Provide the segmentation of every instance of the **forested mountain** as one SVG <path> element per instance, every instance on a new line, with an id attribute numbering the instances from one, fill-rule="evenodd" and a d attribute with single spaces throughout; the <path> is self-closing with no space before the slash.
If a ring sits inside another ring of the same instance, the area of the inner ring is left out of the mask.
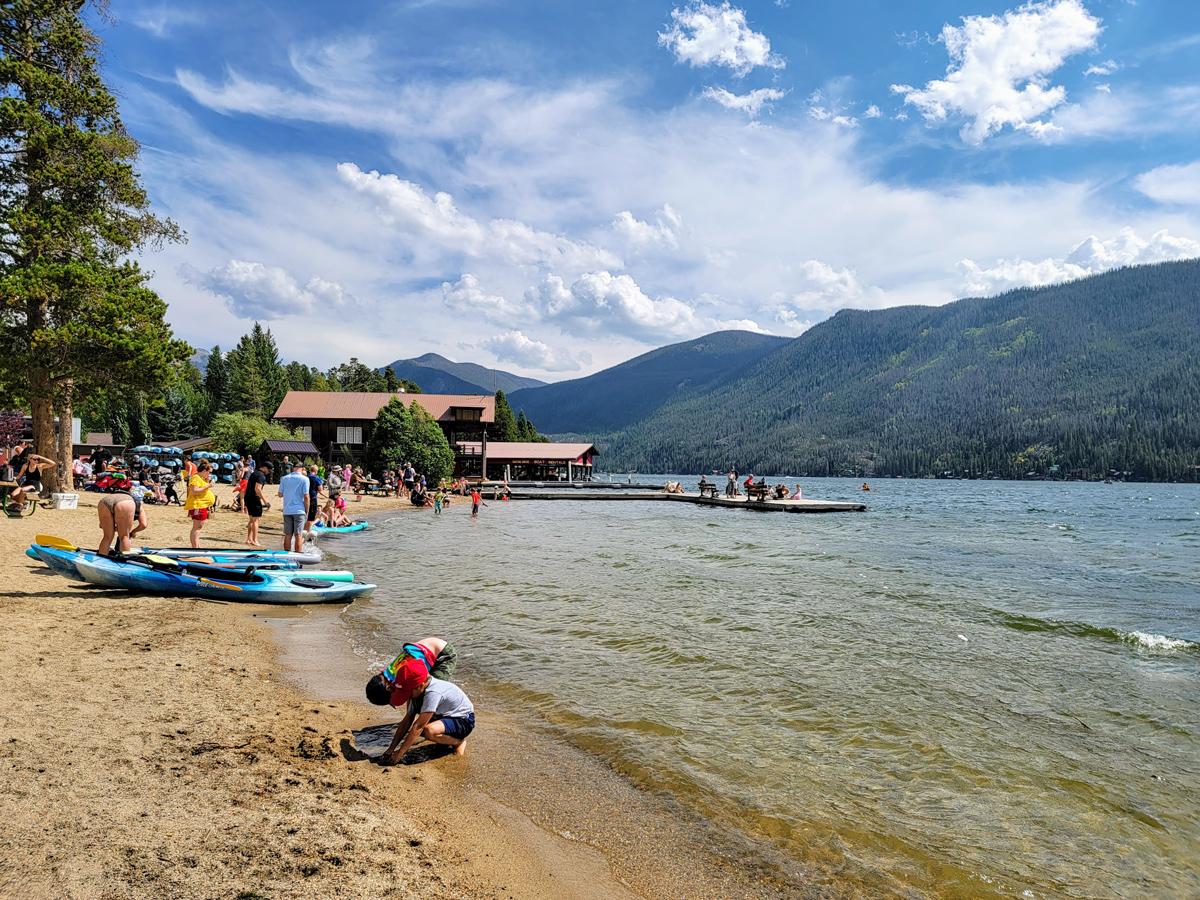
<path id="1" fill-rule="evenodd" d="M 650 415 L 601 439 L 602 461 L 611 470 L 702 472 L 734 465 L 740 472 L 772 473 L 1026 476 L 1029 472 L 1096 476 L 1116 469 L 1143 480 L 1197 479 L 1200 452 L 1200 260 L 1123 269 L 1056 286 L 1017 290 L 996 297 L 962 300 L 940 307 L 906 307 L 872 311 L 845 310 L 768 354 L 734 378 L 665 402 Z M 559 430 L 561 419 L 541 413 L 546 430 Z M 514 407 L 523 405 L 521 391 L 512 398 Z"/>
<path id="2" fill-rule="evenodd" d="M 508 399 L 514 409 L 522 410 L 546 432 L 592 434 L 620 429 L 646 417 L 665 404 L 701 393 L 730 379 L 768 353 L 788 343 L 787 339 L 743 331 L 723 331 L 689 341 L 660 348 L 590 376 L 578 379 L 512 392 Z"/>
<path id="3" fill-rule="evenodd" d="M 415 358 L 395 361 L 384 368 L 391 368 L 399 378 L 411 381 L 419 385 L 425 393 L 491 394 L 498 390 L 512 392 L 520 389 L 540 386 L 545 383 L 536 379 L 519 376 L 502 370 L 492 369 L 472 363 L 457 363 L 435 353 L 427 353 Z"/>

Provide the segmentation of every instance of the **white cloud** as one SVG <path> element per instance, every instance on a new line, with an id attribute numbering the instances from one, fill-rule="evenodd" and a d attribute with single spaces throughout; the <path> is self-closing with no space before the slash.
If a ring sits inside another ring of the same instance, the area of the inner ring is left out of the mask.
<path id="1" fill-rule="evenodd" d="M 837 115 L 832 118 L 832 122 L 836 125 L 844 127 L 853 128 L 858 126 L 858 121 L 855 117 L 842 115 Z"/>
<path id="2" fill-rule="evenodd" d="M 677 232 L 682 224 L 680 217 L 668 203 L 657 212 L 654 223 L 637 219 L 629 210 L 618 213 L 612 224 L 612 229 L 626 245 L 635 250 L 642 251 L 657 248 L 676 248 L 678 244 Z"/>
<path id="3" fill-rule="evenodd" d="M 1200 242 L 1170 235 L 1166 230 L 1157 231 L 1147 239 L 1140 237 L 1132 228 L 1125 228 L 1108 241 L 1092 236 L 1077 244 L 1064 259 L 1049 258 L 1038 261 L 1018 258 L 998 260 L 993 266 L 985 267 L 968 258 L 959 263 L 963 278 L 963 289 L 972 295 L 990 295 L 1018 287 L 1033 287 L 1069 281 L 1123 266 L 1151 263 L 1200 257 Z"/>
<path id="4" fill-rule="evenodd" d="M 1070 56 L 1094 47 L 1101 30 L 1100 21 L 1088 12 L 1080 0 L 1049 0 L 1031 3 L 997 16 L 967 16 L 959 27 L 944 25 L 941 36 L 951 60 L 945 78 L 928 82 L 923 88 L 894 84 L 891 89 L 920 111 L 928 123 L 941 123 L 953 115 L 969 119 L 959 132 L 965 142 L 977 145 L 1007 126 L 1045 140 L 1059 127 L 1043 117 L 1067 99 L 1064 87 L 1050 85 L 1049 78 Z"/>
<path id="5" fill-rule="evenodd" d="M 377 171 L 364 172 L 356 164 L 343 162 L 337 166 L 339 177 L 354 191 L 370 199 L 386 221 L 413 237 L 431 242 L 446 250 L 477 258 L 493 258 L 512 265 L 562 269 L 574 271 L 596 267 L 620 267 L 622 262 L 611 253 L 588 244 L 536 229 L 516 220 L 499 218 L 483 223 L 459 211 L 451 195 L 441 192 L 430 195 L 418 185 L 391 174 L 381 174 Z"/>
<path id="6" fill-rule="evenodd" d="M 578 371 L 581 367 L 581 362 L 568 352 L 552 348 L 544 342 L 530 338 L 519 330 L 512 330 L 486 339 L 481 343 L 498 361 L 515 363 L 520 366 L 547 372 L 557 372 Z"/>
<path id="7" fill-rule="evenodd" d="M 455 283 L 445 282 L 441 286 L 443 298 L 446 307 L 458 313 L 468 315 L 481 315 L 492 321 L 504 323 L 513 322 L 536 315 L 536 311 L 525 304 L 510 301 L 501 295 L 488 293 L 482 289 L 478 278 L 474 274 L 466 273 Z"/>
<path id="8" fill-rule="evenodd" d="M 770 88 L 765 88 L 753 90 L 745 94 L 735 94 L 723 88 L 711 87 L 706 87 L 701 96 L 714 101 L 727 108 L 744 112 L 752 118 L 757 117 L 761 110 L 772 103 L 781 99 L 786 95 L 786 91 Z"/>
<path id="9" fill-rule="evenodd" d="M 744 75 L 756 67 L 783 68 L 786 61 L 771 52 L 769 39 L 763 34 L 753 31 L 747 23 L 745 12 L 726 1 L 718 5 L 696 0 L 671 10 L 671 24 L 658 35 L 659 44 L 671 50 L 678 62 L 685 62 L 694 67 L 718 65 L 731 69 L 738 76 Z"/>
<path id="10" fill-rule="evenodd" d="M 1188 205 L 1200 205 L 1200 160 L 1189 164 L 1161 166 L 1139 175 L 1135 180 L 1134 184 L 1141 193 L 1161 203 Z"/>
<path id="11" fill-rule="evenodd" d="M 201 272 L 186 266 L 181 273 L 186 280 L 224 299 L 231 312 L 243 319 L 271 320 L 282 317 L 340 310 L 352 305 L 357 301 L 339 284 L 314 275 L 303 286 L 286 269 L 234 258 L 221 267 Z"/>
<path id="12" fill-rule="evenodd" d="M 882 114 L 880 107 L 874 104 L 872 104 L 865 110 L 864 117 L 869 119 L 880 118 Z"/>
<path id="13" fill-rule="evenodd" d="M 607 271 L 584 273 L 569 285 L 558 275 L 548 275 L 536 286 L 526 291 L 526 300 L 548 320 L 579 323 L 591 329 L 611 330 L 642 340 L 657 342 L 701 333 L 705 324 L 690 305 L 672 297 L 652 298 L 646 295 L 632 277 L 625 274 L 615 275 Z"/>
<path id="14" fill-rule="evenodd" d="M 821 260 L 809 259 L 794 268 L 788 267 L 788 290 L 776 292 L 770 299 L 776 321 L 792 332 L 810 327 L 813 321 L 847 307 L 872 307 L 886 305 L 884 293 L 879 288 L 863 285 L 854 271 L 847 268 L 837 269 Z"/>
<path id="15" fill-rule="evenodd" d="M 165 38 L 178 29 L 200 25 L 205 22 L 205 17 L 201 9 L 191 9 L 178 5 L 158 4 L 145 6 L 133 10 L 128 20 L 130 24 L 159 38 Z"/>
<path id="16" fill-rule="evenodd" d="M 1083 73 L 1085 77 L 1096 76 L 1107 76 L 1117 71 L 1119 67 L 1115 61 L 1110 59 L 1102 63 L 1088 66 Z"/>

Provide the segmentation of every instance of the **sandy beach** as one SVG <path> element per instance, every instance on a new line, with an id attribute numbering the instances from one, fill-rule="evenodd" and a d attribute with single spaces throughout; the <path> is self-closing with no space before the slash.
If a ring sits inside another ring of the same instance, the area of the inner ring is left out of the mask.
<path id="1" fill-rule="evenodd" d="M 466 759 L 443 758 L 384 769 L 363 760 L 350 745 L 351 729 L 398 718 L 351 698 L 363 662 L 326 644 L 288 648 L 286 666 L 267 620 L 278 611 L 263 606 L 135 596 L 66 581 L 22 555 L 35 533 L 54 533 L 82 546 L 95 545 L 95 495 L 84 494 L 76 511 L 39 510 L 34 517 L 0 523 L 0 573 L 6 588 L 0 604 L 0 690 L 7 699 L 0 711 L 0 895 L 16 897 L 358 897 L 735 896 L 795 893 L 775 872 L 756 874 L 697 840 L 696 828 L 583 754 L 566 752 L 504 712 L 485 710 Z M 188 523 L 179 508 L 151 508 L 147 544 L 185 545 Z M 204 529 L 205 546 L 238 545 L 245 517 L 222 510 Z M 353 506 L 356 517 L 398 506 L 396 501 L 369 499 Z M 269 512 L 263 523 L 264 540 L 275 545 L 281 529 Z"/>

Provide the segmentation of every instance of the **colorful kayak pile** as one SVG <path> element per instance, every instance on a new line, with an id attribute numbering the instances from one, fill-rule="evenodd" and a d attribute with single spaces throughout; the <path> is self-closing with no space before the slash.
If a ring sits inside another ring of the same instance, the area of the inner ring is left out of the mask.
<path id="1" fill-rule="evenodd" d="M 41 534 L 25 554 L 44 563 L 58 575 L 92 584 L 151 594 L 270 604 L 302 604 L 349 601 L 373 591 L 376 585 L 356 581 L 350 571 L 304 569 L 321 561 L 320 551 L 299 553 L 265 550 L 224 550 L 208 553 L 188 548 L 146 548 L 121 556 L 102 556 L 51 536 Z"/>

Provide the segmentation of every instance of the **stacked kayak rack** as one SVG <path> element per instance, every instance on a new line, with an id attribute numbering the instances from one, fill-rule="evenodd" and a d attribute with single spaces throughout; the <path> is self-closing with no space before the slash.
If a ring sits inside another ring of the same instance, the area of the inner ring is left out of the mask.
<path id="1" fill-rule="evenodd" d="M 233 549 L 207 552 L 190 548 L 146 548 L 124 555 L 102 556 L 50 535 L 40 535 L 25 553 L 64 577 L 97 585 L 150 594 L 269 604 L 305 604 L 349 601 L 374 591 L 375 585 L 356 581 L 352 571 L 305 568 L 321 563 L 321 551 L 295 552 Z"/>

